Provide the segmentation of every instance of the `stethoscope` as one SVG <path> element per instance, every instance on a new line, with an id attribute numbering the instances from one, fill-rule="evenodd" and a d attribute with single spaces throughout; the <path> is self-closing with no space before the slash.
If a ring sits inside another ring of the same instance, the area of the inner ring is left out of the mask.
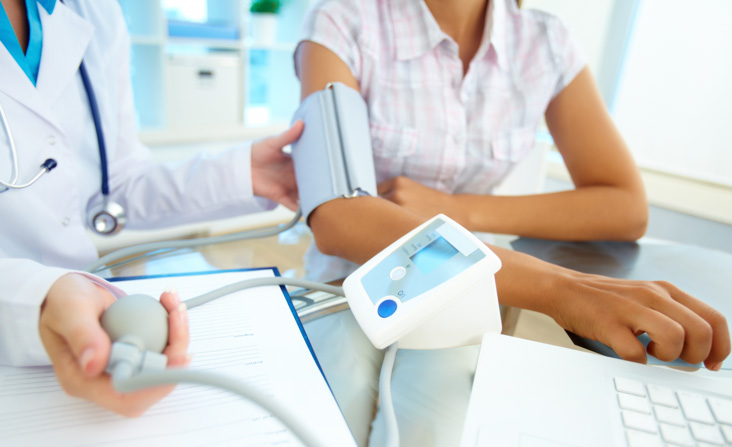
<path id="1" fill-rule="evenodd" d="M 90 209 L 87 215 L 87 221 L 90 228 L 95 232 L 101 235 L 112 235 L 121 231 L 126 222 L 126 215 L 123 207 L 117 203 L 109 200 L 108 171 L 106 147 L 104 140 L 102 126 L 97 103 L 83 60 L 80 65 L 79 70 L 88 100 L 94 124 L 100 157 L 102 175 L 101 181 L 102 203 Z M 0 181 L 0 185 L 8 189 L 21 189 L 29 187 L 57 166 L 57 162 L 50 157 L 41 164 L 40 170 L 32 179 L 25 183 L 19 184 L 18 180 L 19 174 L 17 150 L 4 109 L 0 103 L 0 119 L 9 143 L 12 166 L 12 172 L 10 182 Z"/>

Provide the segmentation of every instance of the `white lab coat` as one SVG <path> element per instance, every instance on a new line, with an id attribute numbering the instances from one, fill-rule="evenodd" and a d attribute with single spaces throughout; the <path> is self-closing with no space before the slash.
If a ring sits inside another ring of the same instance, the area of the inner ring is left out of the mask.
<path id="1" fill-rule="evenodd" d="M 97 258 L 97 252 L 88 235 L 86 223 L 87 209 L 101 201 L 101 171 L 96 136 L 87 98 L 78 70 L 82 56 L 99 105 L 108 158 L 111 199 L 125 207 L 129 228 L 149 228 L 260 211 L 270 203 L 253 198 L 252 192 L 249 144 L 214 157 L 202 156 L 176 166 L 161 166 L 152 162 L 150 151 L 137 141 L 129 62 L 130 41 L 119 5 L 115 0 L 68 0 L 65 5 L 59 2 L 51 16 L 40 8 L 43 33 L 43 47 L 37 86 L 33 86 L 4 46 L 0 45 L 0 97 L 18 149 L 21 182 L 32 177 L 46 158 L 54 158 L 59 166 L 27 189 L 0 192 L 0 364 L 27 365 L 49 364 L 38 334 L 39 307 L 53 282 L 71 269 L 80 269 Z M 3 179 L 10 179 L 9 149 L 4 133 L 0 131 L 0 173 Z"/>

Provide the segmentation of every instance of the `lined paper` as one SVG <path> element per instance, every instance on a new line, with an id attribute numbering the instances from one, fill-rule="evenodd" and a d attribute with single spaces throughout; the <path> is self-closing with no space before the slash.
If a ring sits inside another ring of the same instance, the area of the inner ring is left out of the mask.
<path id="1" fill-rule="evenodd" d="M 61 389 L 51 368 L 22 368 L 0 367 L 0 445 L 119 446 L 123 445 L 158 446 L 162 442 L 185 446 L 226 446 L 231 445 L 272 446 L 297 446 L 301 445 L 278 420 L 255 405 L 225 391 L 203 386 L 183 384 L 137 419 L 127 419 L 86 401 L 68 396 Z M 355 444 L 341 413 L 315 361 L 279 286 L 269 286 L 237 292 L 189 311 L 192 361 L 190 368 L 231 376 L 256 388 L 291 408 L 322 435 L 329 446 L 350 446 Z M 145 293 L 157 298 L 163 290 L 172 286 L 177 288 L 183 300 L 236 281 L 275 275 L 272 269 L 254 270 L 127 280 L 115 284 L 128 293 Z"/>

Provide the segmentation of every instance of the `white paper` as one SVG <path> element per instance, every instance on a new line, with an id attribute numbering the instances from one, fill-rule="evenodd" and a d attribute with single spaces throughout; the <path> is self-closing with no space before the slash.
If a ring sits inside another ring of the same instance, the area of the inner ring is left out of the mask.
<path id="1" fill-rule="evenodd" d="M 161 445 L 192 446 L 250 445 L 255 446 L 297 446 L 301 445 L 278 420 L 255 405 L 225 391 L 196 385 L 179 385 L 175 391 L 152 407 L 139 419 L 126 419 L 86 401 L 68 396 L 61 390 L 50 367 L 36 368 L 0 367 L 0 446 L 31 445 L 157 446 Z M 289 407 L 322 436 L 325 446 L 356 446 L 341 413 L 310 351 L 284 296 L 277 285 L 241 291 L 189 310 L 192 362 L 190 368 L 228 375 L 258 388 Z M 252 278 L 275 276 L 271 269 L 141 279 L 114 283 L 128 293 L 144 293 L 158 298 L 165 288 L 176 287 L 184 300 L 234 282 Z"/>

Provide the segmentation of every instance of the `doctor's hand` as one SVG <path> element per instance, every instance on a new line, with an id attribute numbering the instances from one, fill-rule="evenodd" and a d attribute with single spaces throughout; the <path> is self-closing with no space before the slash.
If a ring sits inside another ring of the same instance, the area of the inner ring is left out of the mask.
<path id="1" fill-rule="evenodd" d="M 298 120 L 291 128 L 279 135 L 261 140 L 253 143 L 251 151 L 252 179 L 254 195 L 266 198 L 279 203 L 294 211 L 298 209 L 298 195 L 292 158 L 281 150 L 286 146 L 298 140 L 304 128 L 303 122 Z"/>
<path id="2" fill-rule="evenodd" d="M 638 281 L 617 279 L 571 272 L 561 279 L 549 313 L 561 327 L 578 335 L 604 343 L 609 346 L 623 359 L 642 363 L 646 363 L 646 350 L 636 336 L 646 333 L 652 340 L 647 347 L 647 353 L 663 361 L 672 361 L 679 358 L 693 364 L 704 363 L 708 369 L 717 371 L 721 368 L 722 362 L 730 353 L 730 333 L 725 317 L 718 311 L 669 283 L 662 281 Z"/>
<path id="3" fill-rule="evenodd" d="M 100 325 L 100 316 L 116 300 L 111 293 L 82 275 L 71 273 L 60 277 L 50 289 L 42 307 L 40 319 L 40 336 L 53 365 L 59 383 L 68 394 L 89 400 L 116 412 L 129 417 L 139 416 L 152 405 L 173 390 L 173 386 L 160 387 L 126 394 L 118 393 L 113 387 L 110 376 L 104 372 L 110 353 L 110 339 Z M 165 291 L 161 296 L 161 302 L 169 314 L 169 344 L 163 352 L 168 357 L 168 366 L 185 366 L 189 361 L 187 353 L 189 339 L 187 313 L 177 293 Z"/>
<path id="4" fill-rule="evenodd" d="M 430 218 L 441 213 L 447 215 L 461 224 L 465 225 L 465 218 L 461 216 L 455 200 L 454 196 L 423 185 L 407 177 L 399 176 L 384 181 L 379 184 L 377 188 L 379 196 L 401 206 L 406 209 L 426 218 Z"/>

